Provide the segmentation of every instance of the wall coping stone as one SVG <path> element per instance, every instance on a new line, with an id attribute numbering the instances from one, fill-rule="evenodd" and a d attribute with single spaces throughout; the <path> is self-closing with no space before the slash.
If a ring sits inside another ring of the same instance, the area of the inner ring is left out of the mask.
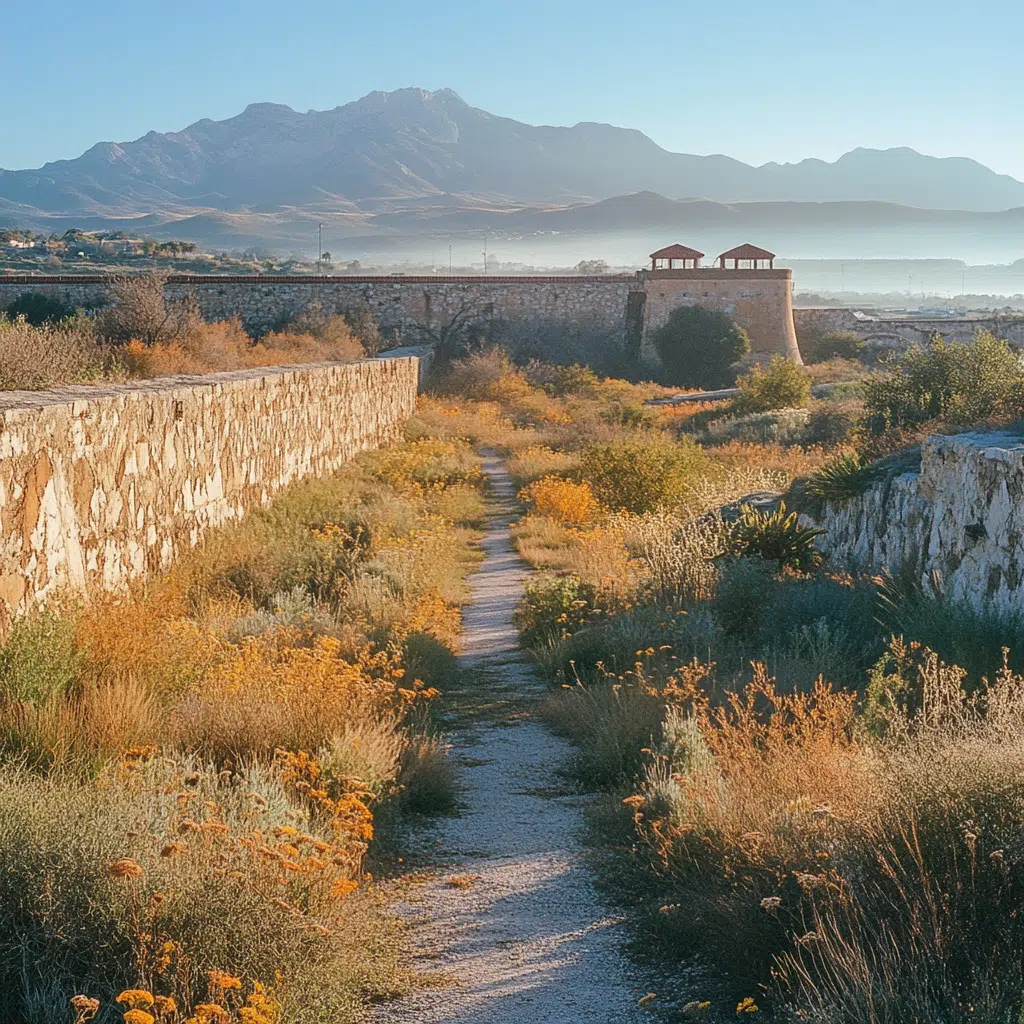
<path id="1" fill-rule="evenodd" d="M 237 382 L 293 376 L 305 372 L 362 363 L 372 364 L 384 361 L 408 360 L 417 357 L 411 352 L 407 355 L 383 355 L 378 358 L 286 364 L 203 374 L 184 374 L 154 378 L 134 379 L 122 384 L 80 384 L 35 391 L 18 390 L 0 391 L 0 415 L 6 412 L 24 410 L 36 410 L 57 405 L 65 405 L 86 400 L 101 400 L 143 392 L 151 394 L 171 394 L 206 387 L 213 388 Z"/>

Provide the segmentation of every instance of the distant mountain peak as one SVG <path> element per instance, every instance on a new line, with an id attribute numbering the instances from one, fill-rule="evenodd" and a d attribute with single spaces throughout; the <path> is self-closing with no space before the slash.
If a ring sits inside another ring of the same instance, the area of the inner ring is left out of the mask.
<path id="1" fill-rule="evenodd" d="M 262 216 L 318 217 L 334 212 L 423 210 L 439 203 L 480 211 L 595 203 L 632 194 L 634 208 L 699 198 L 719 203 L 857 201 L 943 210 L 995 211 L 1024 206 L 1024 184 L 965 158 L 932 158 L 905 147 L 883 150 L 859 147 L 832 162 L 815 159 L 754 167 L 727 156 L 668 153 L 639 131 L 590 120 L 570 127 L 529 125 L 473 107 L 451 88 L 376 91 L 330 110 L 298 112 L 283 103 L 257 102 L 225 120 L 203 119 L 176 133 L 151 132 L 133 142 L 100 142 L 77 159 L 57 161 L 37 170 L 4 172 L 0 184 L 0 213 L 42 223 L 60 217 L 101 222 L 150 215 L 179 220 L 256 211 Z"/>

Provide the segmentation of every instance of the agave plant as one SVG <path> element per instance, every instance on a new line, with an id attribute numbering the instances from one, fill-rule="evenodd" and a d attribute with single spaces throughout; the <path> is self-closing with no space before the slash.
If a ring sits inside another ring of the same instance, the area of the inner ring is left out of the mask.
<path id="1" fill-rule="evenodd" d="M 807 493 L 823 501 L 841 502 L 862 494 L 877 476 L 878 472 L 876 465 L 864 463 L 857 454 L 848 452 L 838 456 L 827 463 L 809 478 L 806 485 Z"/>
<path id="2" fill-rule="evenodd" d="M 806 572 L 821 564 L 821 555 L 815 546 L 815 540 L 824 530 L 800 525 L 798 512 L 788 512 L 784 502 L 780 502 L 774 511 L 760 511 L 749 505 L 742 505 L 740 517 L 732 527 L 730 551 L 735 556 L 755 556 L 778 563 L 780 568 L 790 568 Z"/>

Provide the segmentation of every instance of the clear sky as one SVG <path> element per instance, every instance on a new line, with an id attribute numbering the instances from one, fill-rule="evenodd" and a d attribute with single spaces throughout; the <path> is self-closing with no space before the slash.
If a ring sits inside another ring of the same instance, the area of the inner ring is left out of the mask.
<path id="1" fill-rule="evenodd" d="M 332 108 L 375 89 L 452 87 L 472 105 L 532 123 L 568 124 L 591 119 L 639 128 L 667 149 L 697 153 L 723 152 L 752 163 L 835 157 L 854 147 L 910 146 L 931 155 L 967 155 L 1024 180 L 1024 4 L 1009 1 L 781 0 L 772 3 L 731 0 L 543 0 L 364 0 L 245 0 L 55 0 L 33 3 L 0 0 L 4 45 L 3 97 L 0 101 L 0 167 L 21 168 L 79 154 L 96 141 L 134 139 L 149 130 L 176 131 L 203 117 L 227 118 L 255 101 L 275 101 L 302 110 Z"/>

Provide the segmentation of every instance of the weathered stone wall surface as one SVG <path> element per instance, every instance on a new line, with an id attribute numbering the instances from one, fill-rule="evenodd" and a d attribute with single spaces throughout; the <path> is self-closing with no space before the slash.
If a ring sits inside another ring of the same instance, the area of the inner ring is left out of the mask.
<path id="1" fill-rule="evenodd" d="M 920 469 L 878 481 L 859 497 L 826 508 L 821 524 L 825 531 L 819 546 L 840 564 L 847 563 L 860 570 L 908 570 L 929 590 L 933 573 L 941 577 L 941 588 L 948 596 L 978 608 L 989 606 L 1014 614 L 1024 611 L 1024 436 L 1016 433 L 976 433 L 930 438 L 922 444 Z"/>
<path id="2" fill-rule="evenodd" d="M 452 322 L 456 316 L 485 325 L 496 319 L 578 323 L 592 321 L 623 337 L 626 333 L 627 297 L 636 286 L 635 276 L 549 277 L 332 276 L 328 277 L 279 276 L 173 275 L 165 289 L 169 298 L 193 293 L 206 320 L 221 320 L 240 315 L 247 330 L 256 335 L 281 326 L 315 304 L 327 312 L 370 311 L 390 341 L 397 330 L 400 343 L 420 344 Z M 96 276 L 77 278 L 67 277 L 0 277 L 0 309 L 8 305 L 21 293 L 32 291 L 53 295 L 74 306 L 94 306 L 106 296 L 104 280 Z"/>
<path id="3" fill-rule="evenodd" d="M 771 270 L 735 270 L 716 268 L 701 268 L 689 270 L 642 271 L 646 297 L 644 323 L 644 353 L 654 358 L 649 342 L 651 332 L 665 323 L 673 310 L 681 306 L 699 305 L 726 312 L 749 333 L 753 356 L 781 355 L 800 361 L 792 308 L 792 273 L 789 269 Z"/>
<path id="4" fill-rule="evenodd" d="M 196 543 L 207 528 L 238 518 L 293 480 L 334 470 L 359 451 L 392 441 L 415 408 L 419 360 L 408 357 L 238 371 L 194 377 L 173 377 L 109 387 L 77 386 L 47 392 L 0 392 L 0 623 L 46 600 L 58 587 L 117 589 L 149 570 L 167 567 L 179 553 Z"/>
<path id="5" fill-rule="evenodd" d="M 979 331 L 987 331 L 1016 345 L 1024 345 L 1024 315 L 1007 314 L 998 316 L 967 316 L 960 318 L 933 318 L 929 319 L 870 316 L 848 308 L 794 308 L 793 313 L 797 336 L 813 331 L 828 332 L 834 331 L 853 332 L 865 342 L 887 348 L 902 348 L 918 342 L 926 342 L 936 333 L 953 340 L 968 341 Z"/>

